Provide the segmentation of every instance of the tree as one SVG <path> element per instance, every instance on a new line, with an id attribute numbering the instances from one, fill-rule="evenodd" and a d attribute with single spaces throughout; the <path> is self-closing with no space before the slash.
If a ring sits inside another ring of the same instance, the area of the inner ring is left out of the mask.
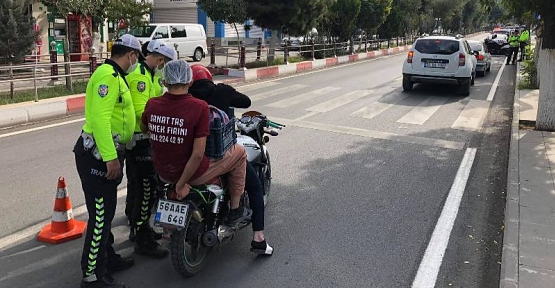
<path id="1" fill-rule="evenodd" d="M 507 7 L 517 18 L 530 20 L 529 17 L 535 13 L 539 13 L 541 17 L 541 23 L 540 21 L 541 30 L 539 45 L 541 45 L 538 55 L 538 59 L 534 59 L 538 67 L 538 73 L 540 80 L 538 110 L 536 124 L 536 129 L 546 131 L 555 131 L 555 1 L 551 0 L 503 0 Z"/>
<path id="2" fill-rule="evenodd" d="M 287 0 L 283 1 L 267 0 L 244 0 L 247 5 L 247 15 L 254 20 L 255 24 L 260 27 L 272 30 L 272 36 L 270 44 L 270 51 L 268 60 L 273 61 L 274 49 L 279 40 L 278 33 L 283 31 L 291 35 L 304 35 L 316 27 L 323 18 L 329 6 L 334 0 Z"/>
<path id="3" fill-rule="evenodd" d="M 134 28 L 143 26 L 147 24 L 148 20 L 145 16 L 152 13 L 153 9 L 152 1 L 146 0 L 110 0 L 106 9 L 106 20 L 110 22 L 115 23 L 119 22 L 120 20 L 124 20 L 126 24 L 126 28 L 134 29 Z M 116 31 L 115 35 L 119 35 L 119 31 Z M 116 27 L 120 27 L 117 24 Z"/>
<path id="4" fill-rule="evenodd" d="M 375 33 L 377 30 L 386 20 L 391 11 L 392 7 L 393 0 L 361 0 L 361 6 L 360 13 L 358 17 L 357 25 L 361 28 L 366 30 L 367 34 L 371 35 Z M 399 10 L 396 11 L 400 12 Z"/>
<path id="5" fill-rule="evenodd" d="M 116 0 L 88 0 L 84 1 L 74 0 L 40 0 L 44 5 L 48 7 L 48 10 L 54 14 L 66 17 L 70 14 L 76 14 L 90 17 L 93 22 L 93 29 L 97 32 L 99 26 L 106 18 L 107 11 L 111 1 L 119 3 L 122 1 Z"/>
<path id="6" fill-rule="evenodd" d="M 345 41 L 351 38 L 355 31 L 357 21 L 361 8 L 361 0 L 339 0 L 332 5 L 330 10 L 328 13 L 329 21 L 331 24 L 331 31 L 333 36 L 339 37 L 340 41 Z"/>
<path id="7" fill-rule="evenodd" d="M 25 10 L 31 2 L 26 0 L 22 2 L 9 0 L 0 0 L 0 63 L 4 64 L 11 63 L 19 63 L 24 62 L 25 56 L 30 54 L 33 49 L 37 39 L 38 34 L 34 31 L 33 22 L 30 13 L 25 16 Z"/>
<path id="8" fill-rule="evenodd" d="M 244 25 L 245 21 L 248 19 L 247 14 L 247 9 L 245 1 L 241 0 L 198 0 L 197 5 L 198 3 L 199 8 L 206 12 L 206 13 L 212 20 L 221 22 L 228 23 L 233 27 L 236 32 L 238 39 L 240 38 L 238 30 L 237 25 L 238 24 Z"/>

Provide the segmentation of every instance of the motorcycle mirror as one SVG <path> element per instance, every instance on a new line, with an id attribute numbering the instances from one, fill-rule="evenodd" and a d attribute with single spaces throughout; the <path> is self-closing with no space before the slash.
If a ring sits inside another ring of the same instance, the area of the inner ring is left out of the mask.
<path id="1" fill-rule="evenodd" d="M 264 136 L 264 143 L 268 143 L 270 139 L 269 138 L 268 136 Z"/>
<path id="2" fill-rule="evenodd" d="M 242 117 L 247 116 L 254 117 L 259 116 L 263 116 L 263 114 L 257 111 L 248 111 L 244 113 L 243 112 Z"/>

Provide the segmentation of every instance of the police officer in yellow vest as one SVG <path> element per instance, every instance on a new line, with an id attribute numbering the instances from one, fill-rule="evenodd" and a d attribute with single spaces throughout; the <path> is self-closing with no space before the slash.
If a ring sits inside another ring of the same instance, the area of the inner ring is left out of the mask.
<path id="1" fill-rule="evenodd" d="M 131 228 L 130 230 L 129 239 L 131 242 L 135 242 L 135 231 L 133 223 L 133 210 L 135 203 L 136 185 L 133 179 L 137 179 L 134 175 L 134 169 L 130 169 L 130 166 L 126 163 L 127 189 L 125 213 L 128 218 L 129 224 Z M 145 42 L 142 46 L 142 54 L 139 58 L 139 63 L 145 63 L 146 57 L 160 47 L 165 45 L 161 40 L 154 40 Z M 162 79 L 159 74 L 161 74 L 159 70 L 150 71 L 150 75 L 152 76 L 152 84 L 153 96 L 161 96 L 164 92 L 165 87 L 163 87 Z M 161 239 L 161 234 L 154 234 L 156 239 Z"/>
<path id="2" fill-rule="evenodd" d="M 506 65 L 510 65 L 510 61 L 512 56 L 512 64 L 514 65 L 516 61 L 518 53 L 520 43 L 519 40 L 519 35 L 518 35 L 516 30 L 511 33 L 511 35 L 508 40 L 510 48 L 509 49 L 509 54 L 507 60 Z"/>
<path id="3" fill-rule="evenodd" d="M 521 33 L 519 41 L 520 41 L 520 52 L 521 50 L 519 62 L 522 62 L 524 59 L 526 51 L 526 46 L 529 45 L 530 38 L 530 34 L 529 31 L 526 26 L 524 30 L 522 33 Z"/>
<path id="4" fill-rule="evenodd" d="M 81 134 L 74 147 L 75 160 L 84 193 L 89 218 L 82 256 L 81 265 L 83 276 L 81 287 L 125 287 L 125 285 L 114 280 L 111 276 L 113 272 L 129 268 L 135 263 L 131 257 L 122 257 L 116 253 L 113 247 L 114 239 L 111 229 L 111 224 L 115 213 L 117 201 L 117 187 L 121 183 L 123 173 L 122 169 L 125 144 L 131 140 L 136 123 L 136 118 L 130 90 L 125 76 L 136 69 L 141 48 L 138 40 L 133 36 L 126 34 L 115 40 L 111 53 L 111 57 L 98 67 L 89 80 L 86 91 L 85 104 L 85 122 Z"/>
<path id="5" fill-rule="evenodd" d="M 156 195 L 156 174 L 151 157 L 151 148 L 148 134 L 142 133 L 139 124 L 147 102 L 151 98 L 159 96 L 155 94 L 155 87 L 153 82 L 155 73 L 163 68 L 165 62 L 173 61 L 174 53 L 174 49 L 164 45 L 159 45 L 157 48 L 153 49 L 132 73 L 125 77 L 129 84 L 134 107 L 137 125 L 132 140 L 127 144 L 126 155 L 126 161 L 129 173 L 128 181 L 132 181 L 135 194 L 133 198 L 133 207 L 131 210 L 131 228 L 130 239 L 135 241 L 135 253 L 157 258 L 168 256 L 169 251 L 161 246 L 156 240 L 161 236 L 155 233 L 149 223 L 153 200 Z M 133 233 L 136 230 L 136 237 L 134 240 Z"/>

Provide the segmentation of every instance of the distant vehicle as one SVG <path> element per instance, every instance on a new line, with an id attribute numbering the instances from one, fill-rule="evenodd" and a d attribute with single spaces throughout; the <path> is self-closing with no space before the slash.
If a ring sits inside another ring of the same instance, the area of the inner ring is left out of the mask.
<path id="1" fill-rule="evenodd" d="M 468 43 L 473 53 L 476 57 L 477 61 L 476 68 L 476 72 L 477 76 L 484 77 L 486 73 L 490 71 L 492 63 L 492 57 L 487 48 L 484 42 L 477 41 L 473 40 L 469 40 Z"/>
<path id="2" fill-rule="evenodd" d="M 159 39 L 167 45 L 174 48 L 174 44 L 178 44 L 177 49 L 179 53 L 180 57 L 190 57 L 195 61 L 201 61 L 206 55 L 207 50 L 206 34 L 204 28 L 201 24 L 177 23 L 152 23 L 146 26 L 133 29 L 132 34 L 142 43 L 155 39 Z"/>
<path id="3" fill-rule="evenodd" d="M 414 83 L 429 83 L 450 84 L 459 85 L 459 93 L 465 96 L 469 96 L 471 87 L 474 83 L 476 72 L 477 59 L 472 53 L 470 46 L 465 39 L 449 36 L 432 36 L 417 39 L 409 52 L 406 60 L 403 66 L 403 90 L 408 91 L 412 91 Z"/>

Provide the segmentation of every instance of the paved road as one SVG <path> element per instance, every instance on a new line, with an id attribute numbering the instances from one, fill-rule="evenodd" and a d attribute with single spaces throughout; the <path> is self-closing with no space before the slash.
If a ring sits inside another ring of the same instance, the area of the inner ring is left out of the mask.
<path id="1" fill-rule="evenodd" d="M 405 55 L 396 55 L 303 74 L 239 86 L 253 101 L 252 109 L 261 111 L 277 122 L 289 125 L 269 145 L 274 173 L 273 192 L 267 211 L 266 227 L 268 240 L 275 246 L 276 254 L 270 258 L 255 258 L 248 250 L 250 232 L 246 231 L 214 255 L 206 269 L 192 279 L 181 279 L 173 269 L 169 259 L 151 260 L 138 256 L 136 267 L 115 276 L 133 287 L 181 287 L 185 285 L 211 287 L 409 287 L 417 276 L 422 262 L 440 268 L 436 287 L 493 287 L 498 282 L 504 199 L 503 170 L 506 166 L 508 128 L 511 96 L 510 89 L 499 89 L 490 103 L 487 98 L 502 61 L 496 57 L 491 74 L 477 80 L 469 97 L 457 97 L 455 87 L 445 86 L 417 85 L 412 93 L 402 93 L 400 74 Z M 51 214 L 57 176 L 65 176 L 78 219 L 84 219 L 83 198 L 70 150 L 83 124 L 79 116 L 7 130 L 0 132 L 0 185 L 3 198 L 0 209 L 4 212 L 0 227 L 0 283 L 1 287 L 75 287 L 80 279 L 78 264 L 82 239 L 55 246 L 40 243 L 33 239 L 43 223 Z M 459 187 L 464 194 L 452 233 L 440 234 L 439 242 L 449 243 L 442 263 L 424 256 L 439 218 L 455 209 L 445 209 Z M 122 214 L 124 198 L 120 198 L 114 231 L 118 248 L 125 254 L 132 254 L 132 246 L 126 239 L 128 229 Z M 502 85 L 513 85 L 514 66 L 507 66 L 500 81 Z M 475 165 L 463 165 L 476 147 Z M 481 240 L 488 244 L 472 244 Z"/>

